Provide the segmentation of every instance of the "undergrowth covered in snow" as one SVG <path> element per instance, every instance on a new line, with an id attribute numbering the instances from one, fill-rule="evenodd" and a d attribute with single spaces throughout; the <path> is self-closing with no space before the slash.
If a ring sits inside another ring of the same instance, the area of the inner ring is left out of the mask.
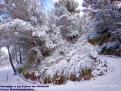
<path id="1" fill-rule="evenodd" d="M 59 84 L 64 84 L 69 80 L 74 81 L 89 80 L 93 77 L 95 76 L 99 76 L 103 75 L 109 70 L 109 66 L 107 62 L 105 61 L 101 61 L 97 59 L 99 55 L 94 47 L 85 40 L 82 38 L 81 38 L 74 44 L 73 44 L 66 42 L 66 43 L 59 46 L 54 49 L 55 50 L 50 56 L 46 57 L 42 60 L 41 59 L 41 63 L 37 65 L 37 67 L 35 69 L 36 74 L 35 72 L 36 77 L 40 76 L 39 77 L 39 82 L 41 83 L 50 84 L 48 83 Z M 31 75 L 31 70 L 30 73 Z"/>

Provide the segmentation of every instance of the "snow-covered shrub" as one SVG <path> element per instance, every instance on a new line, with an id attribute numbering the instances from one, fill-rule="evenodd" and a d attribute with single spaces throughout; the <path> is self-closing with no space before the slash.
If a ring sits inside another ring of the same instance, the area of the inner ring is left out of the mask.
<path id="1" fill-rule="evenodd" d="M 39 65 L 38 69 L 37 71 L 40 76 L 40 82 L 45 83 L 47 83 L 62 84 L 67 83 L 65 82 L 69 80 L 74 81 L 79 81 L 84 79 L 85 80 L 89 80 L 93 75 L 92 76 L 93 66 L 94 62 L 96 62 L 95 60 L 90 58 L 90 55 L 94 57 L 94 58 L 98 57 L 98 54 L 94 47 L 86 41 L 85 41 L 81 39 L 79 41 L 74 44 L 66 43 L 58 47 L 57 47 L 52 56 L 44 58 Z M 63 52 L 64 55 L 60 55 L 60 51 L 64 51 Z"/>
<path id="2" fill-rule="evenodd" d="M 5 48 L 1 48 L 0 51 L 0 64 L 9 64 L 8 60 L 9 58 L 8 59 L 8 55 L 5 51 Z"/>

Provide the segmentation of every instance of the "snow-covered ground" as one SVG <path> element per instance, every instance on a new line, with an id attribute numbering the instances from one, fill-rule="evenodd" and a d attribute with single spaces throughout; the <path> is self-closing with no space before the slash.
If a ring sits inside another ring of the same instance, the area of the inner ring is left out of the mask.
<path id="1" fill-rule="evenodd" d="M 106 60 L 107 60 L 109 64 L 110 63 L 111 66 L 113 66 L 112 72 L 109 72 L 105 75 L 93 78 L 89 81 L 73 82 L 70 81 L 68 82 L 64 85 L 58 85 L 54 86 L 52 85 L 48 87 L 44 87 L 34 88 L 38 91 L 75 91 L 73 90 L 78 91 L 120 91 L 121 89 L 121 58 L 113 57 L 104 56 L 100 56 L 99 59 Z M 22 79 L 18 76 L 17 75 L 13 75 L 12 68 L 9 66 L 0 66 L 0 86 L 3 85 L 17 85 L 15 86 L 20 85 L 35 85 L 35 82 L 34 84 L 32 83 L 27 82 Z"/>

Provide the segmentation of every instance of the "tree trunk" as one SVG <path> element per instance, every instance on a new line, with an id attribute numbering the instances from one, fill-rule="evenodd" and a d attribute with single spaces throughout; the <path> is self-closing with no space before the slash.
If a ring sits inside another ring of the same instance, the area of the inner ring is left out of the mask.
<path id="1" fill-rule="evenodd" d="M 15 58 L 17 63 L 19 64 L 18 58 L 17 55 L 18 57 L 17 53 L 18 55 L 17 46 L 15 44 Z"/>
<path id="2" fill-rule="evenodd" d="M 22 60 L 21 49 L 21 48 L 19 44 L 19 56 L 20 64 L 22 64 Z"/>
<path id="3" fill-rule="evenodd" d="M 10 63 L 14 72 L 15 75 L 17 71 L 16 70 L 13 64 L 12 57 L 10 51 L 9 46 L 7 46 L 9 58 Z"/>

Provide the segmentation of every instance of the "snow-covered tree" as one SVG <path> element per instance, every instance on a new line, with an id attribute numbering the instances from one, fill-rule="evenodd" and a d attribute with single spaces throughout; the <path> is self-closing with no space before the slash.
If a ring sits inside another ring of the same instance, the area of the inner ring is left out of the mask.
<path id="1" fill-rule="evenodd" d="M 98 44 L 102 46 L 102 48 L 100 52 L 104 54 L 111 54 L 120 55 L 120 35 L 121 31 L 120 33 L 121 20 L 120 18 L 121 14 L 120 9 L 120 5 L 119 7 L 120 2 L 116 3 L 118 1 L 114 0 L 113 1 L 111 0 L 84 0 L 84 4 L 83 5 L 85 8 L 84 12 L 85 11 L 90 17 L 91 15 L 90 21 L 87 26 L 87 29 L 92 32 L 89 35 L 88 39 L 90 43 L 94 44 Z"/>
<path id="2" fill-rule="evenodd" d="M 75 3 L 78 3 L 73 0 L 69 1 L 70 0 L 65 1 L 67 0 L 61 0 L 56 3 L 55 4 L 55 8 L 54 12 L 56 17 L 57 17 L 56 22 L 56 26 L 60 28 L 61 34 L 63 38 L 64 39 L 68 41 L 72 41 L 70 42 L 74 41 L 72 40 L 76 41 L 80 35 L 81 28 L 80 27 L 80 19 L 79 14 L 73 11 L 71 11 L 68 9 L 70 7 L 71 9 L 71 5 L 74 9 L 74 11 L 78 6 L 79 5 Z M 74 8 L 75 6 L 76 8 Z M 73 12 L 73 15 L 72 13 Z"/>
<path id="3" fill-rule="evenodd" d="M 81 11 L 76 9 L 79 7 L 79 3 L 78 3 L 74 0 L 59 0 L 58 4 L 60 4 L 66 7 L 67 10 L 72 13 L 79 13 Z M 57 4 L 57 3 L 56 2 L 56 4 Z"/>

